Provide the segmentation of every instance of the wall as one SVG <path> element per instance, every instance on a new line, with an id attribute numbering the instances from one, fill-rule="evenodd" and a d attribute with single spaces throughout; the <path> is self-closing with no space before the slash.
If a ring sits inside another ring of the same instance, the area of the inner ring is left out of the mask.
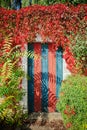
<path id="1" fill-rule="evenodd" d="M 71 75 L 71 72 L 67 69 L 67 65 L 65 59 L 63 59 L 63 80 L 67 78 L 68 75 Z"/>
<path id="2" fill-rule="evenodd" d="M 22 105 L 24 106 L 24 110 L 27 110 L 28 97 L 27 93 L 28 95 L 27 90 L 28 83 L 27 80 L 27 56 L 25 55 L 22 59 L 22 67 L 25 72 L 25 77 L 23 79 L 22 83 L 23 87 L 25 90 L 25 95 L 22 101 Z M 27 52 L 27 45 L 25 47 Z"/>

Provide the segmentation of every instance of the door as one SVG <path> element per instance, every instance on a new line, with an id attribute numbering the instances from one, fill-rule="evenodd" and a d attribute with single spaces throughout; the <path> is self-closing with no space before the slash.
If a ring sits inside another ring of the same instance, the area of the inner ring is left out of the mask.
<path id="1" fill-rule="evenodd" d="M 56 104 L 59 94 L 59 90 L 60 88 L 63 75 L 63 65 L 62 52 L 62 48 L 60 47 L 59 46 L 58 50 L 54 50 L 53 45 L 52 43 L 48 44 L 33 43 L 28 45 L 28 50 L 30 53 L 30 57 L 28 57 L 28 73 L 29 77 L 28 82 L 28 106 L 29 112 L 40 112 L 38 111 L 47 112 L 54 112 L 56 109 Z"/>

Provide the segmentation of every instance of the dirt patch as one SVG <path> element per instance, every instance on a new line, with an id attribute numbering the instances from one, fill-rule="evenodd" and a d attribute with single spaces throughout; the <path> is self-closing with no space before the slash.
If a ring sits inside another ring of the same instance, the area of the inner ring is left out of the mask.
<path id="1" fill-rule="evenodd" d="M 66 130 L 65 125 L 64 127 L 63 121 L 60 114 L 58 113 L 48 113 L 50 114 L 46 113 L 38 113 L 40 114 L 32 113 L 34 114 L 30 115 L 29 119 L 25 121 L 25 123 L 23 127 L 22 126 L 22 130 Z"/>
<path id="2" fill-rule="evenodd" d="M 35 124 L 30 125 L 31 130 L 66 130 L 62 121 L 60 120 L 56 121 L 58 120 L 53 120 L 55 121 L 48 122 L 44 121 L 40 122 L 36 122 Z"/>

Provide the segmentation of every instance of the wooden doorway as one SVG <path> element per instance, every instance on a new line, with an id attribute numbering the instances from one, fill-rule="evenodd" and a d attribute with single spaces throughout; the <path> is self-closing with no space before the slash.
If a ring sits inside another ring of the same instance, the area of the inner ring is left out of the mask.
<path id="1" fill-rule="evenodd" d="M 62 56 L 63 52 L 61 47 L 58 48 L 58 50 L 55 50 L 52 43 L 48 44 L 34 43 L 28 45 L 28 51 L 31 52 L 31 56 L 28 59 L 28 74 L 30 78 L 29 77 L 28 84 L 28 106 L 29 112 L 40 112 L 38 111 L 47 112 L 54 112 L 56 109 L 56 102 L 58 98 L 59 94 L 59 90 L 61 85 L 61 82 L 63 78 L 63 60 Z M 34 57 L 33 55 L 34 53 Z"/>

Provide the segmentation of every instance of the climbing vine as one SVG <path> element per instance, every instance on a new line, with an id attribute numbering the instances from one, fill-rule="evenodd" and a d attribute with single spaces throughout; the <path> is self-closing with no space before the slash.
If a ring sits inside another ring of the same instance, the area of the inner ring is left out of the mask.
<path id="1" fill-rule="evenodd" d="M 8 10 L 4 8 L 0 8 L 0 28 L 2 32 L 1 34 L 0 32 L 0 48 L 2 47 L 4 43 L 3 34 L 3 30 L 5 30 L 5 33 L 10 34 L 11 34 L 12 38 L 12 42 L 13 42 L 12 46 L 19 45 L 20 43 L 21 47 L 21 51 L 22 49 L 23 51 L 25 44 L 35 42 L 35 40 L 38 34 L 40 35 L 43 41 L 42 43 L 45 43 L 49 41 L 55 43 L 53 47 L 55 49 L 56 49 L 60 46 L 62 47 L 64 51 L 64 55 L 63 55 L 67 63 L 67 68 L 72 72 L 74 72 L 78 71 L 75 69 L 75 60 L 73 54 L 70 49 L 70 40 L 74 39 L 74 37 L 78 32 L 80 27 L 84 32 L 83 26 L 82 28 L 81 23 L 82 22 L 86 21 L 84 22 L 86 23 L 84 29 L 87 25 L 87 4 L 79 5 L 75 7 L 73 6 L 69 6 L 69 7 L 63 4 L 54 4 L 56 5 L 44 6 L 36 5 L 27 7 L 16 11 L 17 10 Z"/>

